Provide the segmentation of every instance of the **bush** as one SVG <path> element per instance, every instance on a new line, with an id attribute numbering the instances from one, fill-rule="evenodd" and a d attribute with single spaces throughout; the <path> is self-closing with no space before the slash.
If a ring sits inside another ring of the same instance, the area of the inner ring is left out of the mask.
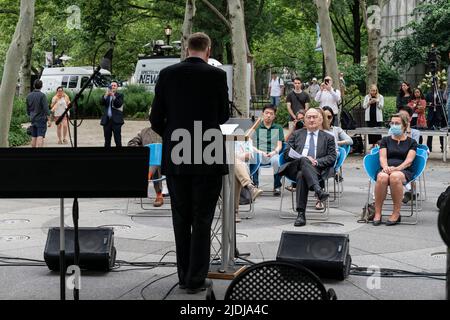
<path id="1" fill-rule="evenodd" d="M 12 116 L 8 138 L 9 146 L 13 147 L 14 146 L 19 146 L 27 144 L 31 141 L 31 137 L 27 135 L 26 130 L 22 128 L 22 123 L 26 123 L 29 122 L 29 118 L 26 112 L 26 103 L 24 98 L 16 97 L 15 96 L 13 104 L 13 111 Z"/>
<path id="2" fill-rule="evenodd" d="M 124 94 L 124 116 L 131 118 L 141 117 L 144 112 L 147 116 L 150 107 L 153 100 L 154 94 L 146 91 L 144 86 L 135 85 L 131 85 L 119 90 Z M 100 103 L 102 97 L 105 93 L 105 89 L 93 89 L 92 91 L 88 90 L 84 91 L 79 101 L 78 106 L 78 117 L 83 118 L 100 118 L 103 113 L 104 108 Z M 72 102 L 75 95 L 73 92 L 67 92 Z M 47 94 L 50 103 L 55 93 Z"/>
<path id="3" fill-rule="evenodd" d="M 378 68 L 378 84 L 379 92 L 383 95 L 392 95 L 397 93 L 399 85 L 399 73 L 395 70 L 391 69 L 391 66 L 381 61 L 380 62 Z M 356 85 L 359 91 L 364 94 L 368 92 L 366 88 L 366 66 L 365 62 L 360 64 L 352 64 L 348 66 L 343 68 L 343 70 L 345 77 L 347 86 Z"/>
<path id="4" fill-rule="evenodd" d="M 287 109 L 286 103 L 282 102 L 278 105 L 278 106 L 276 114 L 276 117 L 274 122 L 282 126 L 283 128 L 288 127 L 288 123 L 290 120 L 290 115 Z"/>
<path id="5" fill-rule="evenodd" d="M 384 101 L 383 118 L 385 121 L 389 121 L 391 116 L 397 112 L 396 103 L 396 96 L 384 96 Z"/>

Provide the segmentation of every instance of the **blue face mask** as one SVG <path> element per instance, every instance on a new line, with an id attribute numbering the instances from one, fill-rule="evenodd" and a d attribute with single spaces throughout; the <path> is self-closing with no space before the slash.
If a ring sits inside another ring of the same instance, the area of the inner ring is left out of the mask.
<path id="1" fill-rule="evenodd" d="M 400 136 L 404 133 L 403 132 L 401 125 L 391 125 L 391 126 L 389 130 L 389 134 L 392 135 L 396 136 Z"/>

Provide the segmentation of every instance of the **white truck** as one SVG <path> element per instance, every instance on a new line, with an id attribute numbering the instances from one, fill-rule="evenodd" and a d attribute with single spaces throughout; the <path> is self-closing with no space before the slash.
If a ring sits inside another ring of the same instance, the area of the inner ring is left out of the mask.
<path id="1" fill-rule="evenodd" d="M 65 67 L 45 68 L 42 73 L 41 78 L 43 85 L 42 92 L 45 93 L 56 92 L 56 89 L 60 86 L 69 91 L 78 92 L 89 79 L 93 73 L 93 68 L 88 66 L 86 67 Z M 111 77 L 111 73 L 107 70 L 101 68 L 100 73 L 101 81 L 97 81 L 92 85 L 95 87 L 104 87 L 98 83 L 102 83 L 106 86 L 110 83 Z"/>
<path id="2" fill-rule="evenodd" d="M 139 58 L 139 59 L 136 65 L 135 71 L 131 79 L 130 83 L 144 85 L 149 91 L 154 92 L 155 85 L 160 71 L 161 70 L 166 67 L 180 62 L 180 58 L 160 56 L 149 57 Z M 222 69 L 227 73 L 227 82 L 229 90 L 229 101 L 232 101 L 233 85 L 232 87 L 233 70 L 232 65 L 224 65 L 218 61 L 212 58 L 208 59 L 209 64 Z M 250 64 L 247 64 L 247 85 L 248 95 L 250 98 Z"/>

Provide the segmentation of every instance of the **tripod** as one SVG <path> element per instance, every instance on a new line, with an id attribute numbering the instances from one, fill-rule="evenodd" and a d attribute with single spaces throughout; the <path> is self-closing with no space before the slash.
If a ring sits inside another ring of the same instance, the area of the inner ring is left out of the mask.
<path id="1" fill-rule="evenodd" d="M 439 112 L 438 108 L 442 109 L 442 115 L 444 120 L 446 125 L 448 122 L 447 115 L 445 111 L 444 110 L 444 100 L 438 86 L 437 77 L 435 73 L 432 73 L 432 100 L 430 106 L 431 107 L 432 107 L 434 112 Z M 440 123 L 437 127 L 437 129 L 441 129 L 441 125 Z"/>

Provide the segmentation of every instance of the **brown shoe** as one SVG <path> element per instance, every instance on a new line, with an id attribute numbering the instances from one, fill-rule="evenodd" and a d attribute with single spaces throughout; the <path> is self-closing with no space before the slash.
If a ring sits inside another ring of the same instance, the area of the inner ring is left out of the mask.
<path id="1" fill-rule="evenodd" d="M 153 206 L 156 207 L 160 207 L 164 204 L 164 200 L 162 195 L 160 194 L 161 195 L 157 195 L 156 199 L 154 201 Z"/>
<path id="2" fill-rule="evenodd" d="M 258 188 L 252 184 L 249 184 L 247 187 L 249 190 L 251 194 L 252 199 L 252 203 L 258 196 L 260 196 L 263 192 L 264 191 Z"/>

